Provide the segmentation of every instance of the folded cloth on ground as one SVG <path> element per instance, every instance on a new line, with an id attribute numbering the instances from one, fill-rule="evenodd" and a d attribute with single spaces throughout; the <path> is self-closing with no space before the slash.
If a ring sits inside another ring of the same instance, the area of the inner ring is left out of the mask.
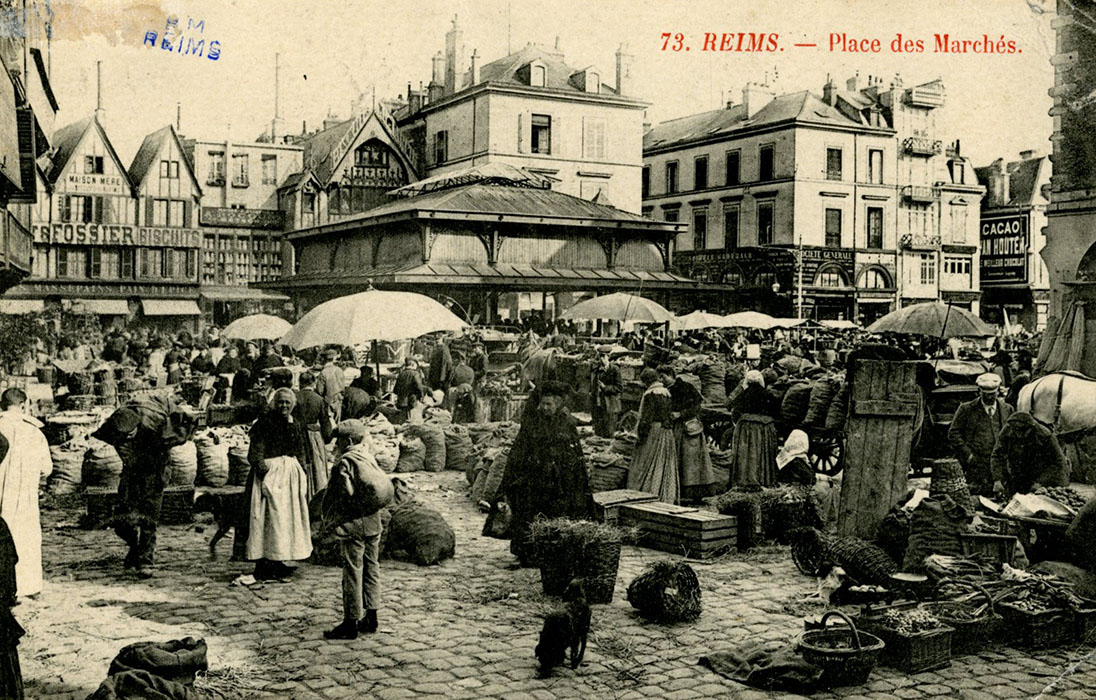
<path id="1" fill-rule="evenodd" d="M 700 658 L 698 663 L 731 680 L 761 689 L 784 691 L 801 694 L 810 694 L 818 688 L 816 684 L 821 674 L 821 669 L 808 663 L 795 653 L 794 645 L 787 645 L 780 642 L 767 642 L 713 653 Z"/>
<path id="2" fill-rule="evenodd" d="M 112 662 L 107 675 L 114 675 L 125 671 L 140 670 L 148 671 L 166 680 L 188 684 L 193 683 L 197 672 L 208 670 L 207 646 L 204 640 L 188 637 L 183 639 L 164 642 L 138 642 L 122 648 Z"/>
<path id="3" fill-rule="evenodd" d="M 191 686 L 167 680 L 144 670 L 131 670 L 109 676 L 87 700 L 203 700 L 206 696 Z"/>

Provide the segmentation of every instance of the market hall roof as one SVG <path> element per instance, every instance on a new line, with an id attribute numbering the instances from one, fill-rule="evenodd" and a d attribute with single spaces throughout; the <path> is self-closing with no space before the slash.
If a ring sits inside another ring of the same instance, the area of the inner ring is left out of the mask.
<path id="1" fill-rule="evenodd" d="M 747 119 L 747 107 L 742 104 L 683 117 L 658 124 L 644 135 L 643 148 L 644 153 L 712 139 L 718 139 L 733 133 L 750 131 L 776 125 L 794 123 L 827 127 L 864 129 L 873 128 L 853 120 L 808 91 L 803 91 L 776 97 L 757 112 L 752 119 Z"/>
<path id="2" fill-rule="evenodd" d="M 535 223 L 653 231 L 669 236 L 675 235 L 685 225 L 655 220 L 550 189 L 484 184 L 469 184 L 402 199 L 368 210 L 361 216 L 290 233 L 287 237 L 293 240 L 366 228 L 404 219 L 448 219 L 490 221 L 510 220 Z"/>

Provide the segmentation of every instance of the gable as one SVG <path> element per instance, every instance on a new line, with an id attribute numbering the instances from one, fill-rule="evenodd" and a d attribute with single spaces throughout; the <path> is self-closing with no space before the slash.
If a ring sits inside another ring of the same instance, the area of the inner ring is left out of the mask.
<path id="1" fill-rule="evenodd" d="M 132 195 L 133 188 L 127 172 L 98 122 L 92 119 L 82 135 L 76 142 L 56 178 L 54 186 L 57 191 L 72 194 Z"/>
<path id="2" fill-rule="evenodd" d="M 390 155 L 388 166 L 388 177 L 402 179 L 402 184 L 418 179 L 414 168 L 402 144 L 393 137 L 393 132 L 382 122 L 378 113 L 374 111 L 369 113 L 361 122 L 361 126 L 348 132 L 340 142 L 334 151 L 335 163 L 327 179 L 328 183 L 345 180 L 353 174 L 355 165 L 355 153 L 368 142 L 373 141 L 379 142 L 388 148 Z"/>

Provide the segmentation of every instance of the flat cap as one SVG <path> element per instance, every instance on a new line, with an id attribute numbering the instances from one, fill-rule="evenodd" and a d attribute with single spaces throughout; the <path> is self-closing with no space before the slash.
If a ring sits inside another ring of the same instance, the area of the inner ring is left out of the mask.
<path id="1" fill-rule="evenodd" d="M 359 443 L 368 433 L 365 425 L 362 421 L 355 419 L 349 419 L 340 422 L 335 429 L 333 434 L 337 437 L 346 438 Z"/>
<path id="2" fill-rule="evenodd" d="M 977 377 L 976 384 L 982 391 L 994 391 L 1000 388 L 1002 381 L 999 375 L 992 373 L 984 373 Z"/>

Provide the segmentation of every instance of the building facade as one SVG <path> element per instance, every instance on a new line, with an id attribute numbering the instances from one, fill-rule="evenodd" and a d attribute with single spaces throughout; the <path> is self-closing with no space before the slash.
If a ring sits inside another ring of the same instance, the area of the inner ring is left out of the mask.
<path id="1" fill-rule="evenodd" d="M 658 219 L 688 223 L 691 231 L 677 239 L 676 262 L 683 274 L 732 284 L 739 291 L 696 302 L 714 311 L 756 307 L 780 315 L 853 320 L 865 325 L 901 305 L 939 298 L 977 311 L 978 204 L 983 190 L 976 182 L 971 164 L 959 156 L 957 143 L 946 152 L 935 137 L 935 109 L 943 105 L 943 88 L 938 81 L 907 89 L 898 78 L 884 89 L 881 79 L 870 78 L 865 86 L 854 76 L 842 90 L 829 80 L 819 97 L 806 91 L 778 96 L 767 85 L 750 83 L 743 90 L 741 103 L 660 124 L 644 136 L 643 212 Z"/>
<path id="2" fill-rule="evenodd" d="M 981 226 L 980 276 L 982 289 L 981 310 L 982 317 L 993 324 L 1020 326 L 1029 331 L 1042 331 L 1046 328 L 1049 306 L 1049 275 L 1040 253 L 1046 242 L 1045 231 L 1051 167 L 1049 158 L 1024 150 L 1019 161 L 1007 162 L 1000 158 L 988 166 L 977 169 L 978 180 L 988 191 L 982 202 Z"/>

